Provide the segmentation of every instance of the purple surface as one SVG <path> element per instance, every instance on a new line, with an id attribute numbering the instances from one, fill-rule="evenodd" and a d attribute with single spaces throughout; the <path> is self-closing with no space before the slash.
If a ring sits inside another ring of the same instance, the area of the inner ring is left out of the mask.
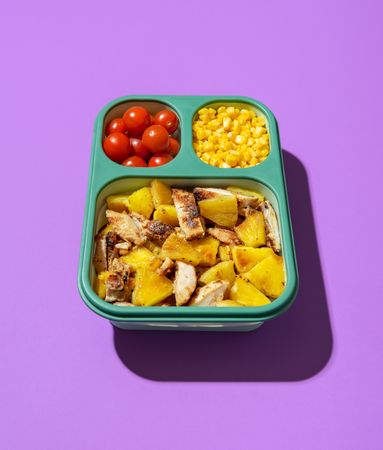
<path id="1" fill-rule="evenodd" d="M 381 264 L 382 176 L 382 51 L 381 2 L 302 1 L 226 2 L 154 2 L 132 3 L 116 0 L 108 6 L 99 2 L 22 2 L 4 5 L 0 19 L 1 76 L 2 170 L 3 216 L 2 301 L 0 305 L 0 448 L 5 449 L 103 449 L 107 448 L 156 449 L 340 449 L 382 449 L 380 423 L 382 407 L 382 281 Z M 93 121 L 99 109 L 112 98 L 133 93 L 216 94 L 250 95 L 266 103 L 278 117 L 284 150 L 301 277 L 301 295 L 288 313 L 252 334 L 226 334 L 114 333 L 110 324 L 87 309 L 77 294 L 76 277 Z"/>

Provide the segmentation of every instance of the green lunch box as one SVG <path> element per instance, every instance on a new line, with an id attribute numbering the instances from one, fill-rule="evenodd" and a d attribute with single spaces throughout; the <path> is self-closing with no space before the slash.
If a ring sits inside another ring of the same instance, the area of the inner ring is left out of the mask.
<path id="1" fill-rule="evenodd" d="M 81 246 L 78 277 L 78 286 L 82 298 L 89 308 L 99 315 L 110 320 L 114 326 L 125 329 L 163 329 L 186 330 L 247 331 L 257 328 L 265 321 L 282 313 L 290 306 L 296 296 L 298 285 L 298 277 L 295 253 L 285 181 L 284 170 L 277 123 L 271 111 L 262 103 L 247 97 L 191 96 L 127 96 L 119 98 L 108 104 L 98 114 L 95 125 L 89 176 L 89 180 Z M 149 184 L 152 179 L 159 179 L 174 187 L 224 187 L 228 185 L 234 185 L 258 191 L 270 201 L 276 212 L 280 227 L 286 278 L 286 285 L 282 295 L 268 305 L 259 307 L 121 307 L 106 302 L 98 297 L 92 288 L 96 275 L 92 260 L 94 249 L 94 238 L 100 227 L 106 223 L 105 214 L 105 200 L 108 195 L 131 192 Z M 270 153 L 266 160 L 256 166 L 247 168 L 219 168 L 203 163 L 195 153 L 192 143 L 192 123 L 195 115 L 200 108 L 207 106 L 219 107 L 223 105 L 250 108 L 265 119 L 270 138 Z M 102 142 L 106 124 L 114 118 L 121 117 L 125 110 L 134 105 L 140 105 L 145 107 L 153 114 L 162 109 L 169 108 L 176 112 L 180 120 L 179 130 L 181 147 L 177 156 L 169 163 L 163 166 L 148 168 L 125 167 L 112 161 L 103 153 Z"/>

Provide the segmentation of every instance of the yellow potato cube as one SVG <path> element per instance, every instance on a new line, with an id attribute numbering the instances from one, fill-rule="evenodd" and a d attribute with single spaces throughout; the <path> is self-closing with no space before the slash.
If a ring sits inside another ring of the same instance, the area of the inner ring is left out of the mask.
<path id="1" fill-rule="evenodd" d="M 99 298 L 105 299 L 106 293 L 106 282 L 110 274 L 108 271 L 104 271 L 99 273 L 96 279 L 95 286 L 95 291 Z"/>
<path id="2" fill-rule="evenodd" d="M 118 212 L 128 211 L 129 209 L 129 195 L 110 195 L 112 196 L 108 196 L 106 200 L 108 209 L 111 210 Z"/>
<path id="3" fill-rule="evenodd" d="M 140 214 L 149 219 L 153 211 L 154 207 L 151 193 L 151 189 L 147 186 L 136 191 L 130 195 L 128 199 L 129 209 L 131 212 L 135 212 Z"/>
<path id="4" fill-rule="evenodd" d="M 239 273 L 247 272 L 251 269 L 257 264 L 269 256 L 274 255 L 274 253 L 272 249 L 268 247 L 256 248 L 244 246 L 234 246 L 231 251 L 233 260 L 236 268 Z"/>
<path id="5" fill-rule="evenodd" d="M 247 246 L 254 247 L 258 247 L 266 245 L 266 235 L 264 217 L 261 211 L 256 211 L 246 218 L 241 224 L 234 228 L 235 231 L 241 241 Z"/>
<path id="6" fill-rule="evenodd" d="M 199 209 L 202 216 L 210 220 L 219 225 L 227 227 L 234 227 L 237 221 L 238 217 L 238 209 L 236 197 L 233 195 L 222 195 L 222 196 L 210 199 L 202 200 L 198 202 Z"/>
<path id="7" fill-rule="evenodd" d="M 155 220 L 159 220 L 169 225 L 174 226 L 179 226 L 179 223 L 177 215 L 175 206 L 173 205 L 168 205 L 164 204 L 166 205 L 158 205 L 156 210 L 154 212 L 153 217 Z"/>
<path id="8" fill-rule="evenodd" d="M 164 260 L 167 256 L 168 257 L 173 260 L 177 260 L 189 264 L 196 266 L 200 263 L 201 257 L 200 253 L 187 241 L 183 238 L 179 236 L 175 233 L 173 233 L 167 238 L 162 247 L 161 256 Z"/>
<path id="9" fill-rule="evenodd" d="M 248 272 L 243 274 L 242 277 L 248 280 L 259 290 L 269 297 L 274 299 L 280 296 L 284 289 L 285 285 L 285 280 L 283 260 L 282 256 L 273 255 L 266 258 L 254 267 Z"/>
<path id="10" fill-rule="evenodd" d="M 234 265 L 233 261 L 223 261 L 211 267 L 200 276 L 199 281 L 203 284 L 207 284 L 213 281 L 221 280 L 225 280 L 230 282 L 230 287 L 234 283 L 236 276 L 234 269 Z"/>
<path id="11" fill-rule="evenodd" d="M 151 191 L 153 202 L 156 209 L 160 205 L 172 205 L 173 203 L 171 191 L 170 187 L 164 183 L 158 180 L 153 180 L 150 184 Z"/>
<path id="12" fill-rule="evenodd" d="M 146 266 L 144 267 L 150 266 L 153 270 L 158 268 L 161 263 L 160 258 L 156 257 L 156 255 L 148 249 L 144 247 L 140 247 L 132 250 L 126 255 L 122 256 L 119 258 L 122 262 L 130 265 L 134 269 L 132 270 L 137 270 L 141 267 Z"/>
<path id="13" fill-rule="evenodd" d="M 249 281 L 245 280 L 238 275 L 230 291 L 230 299 L 236 301 L 244 306 L 261 306 L 266 305 L 271 303 L 269 299 L 251 283 Z"/>
<path id="14" fill-rule="evenodd" d="M 141 267 L 137 272 L 135 279 L 135 285 L 132 297 L 132 304 L 139 306 L 152 306 L 157 304 L 168 297 L 173 294 L 173 284 L 171 280 L 158 274 L 150 269 Z"/>
<path id="15" fill-rule="evenodd" d="M 212 266 L 216 264 L 216 260 L 219 244 L 218 240 L 211 236 L 206 236 L 204 238 L 192 241 L 190 243 L 194 249 L 198 252 L 200 256 L 200 260 L 199 265 L 202 266 Z"/>

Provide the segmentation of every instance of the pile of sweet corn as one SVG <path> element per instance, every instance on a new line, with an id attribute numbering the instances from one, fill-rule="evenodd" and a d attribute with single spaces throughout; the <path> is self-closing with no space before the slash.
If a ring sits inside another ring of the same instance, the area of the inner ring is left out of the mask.
<path id="1" fill-rule="evenodd" d="M 204 162 L 217 167 L 224 168 L 241 168 L 250 167 L 260 163 L 266 159 L 269 153 L 269 135 L 266 128 L 264 118 L 257 116 L 252 110 L 221 106 L 216 109 L 206 107 L 199 110 L 196 119 L 193 124 L 193 144 L 196 154 Z"/>

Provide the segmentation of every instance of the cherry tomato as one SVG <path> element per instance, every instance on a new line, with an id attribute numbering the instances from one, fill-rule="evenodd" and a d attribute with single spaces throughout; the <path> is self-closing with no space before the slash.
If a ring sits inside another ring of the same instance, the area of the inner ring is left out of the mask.
<path id="1" fill-rule="evenodd" d="M 179 141 L 172 137 L 170 137 L 169 140 L 169 145 L 167 151 L 171 156 L 175 157 L 178 153 L 180 149 L 180 145 Z"/>
<path id="2" fill-rule="evenodd" d="M 130 141 L 128 137 L 124 134 L 119 132 L 115 132 L 108 135 L 105 139 L 103 143 L 103 148 L 106 155 L 112 160 L 116 162 L 120 163 L 124 160 L 131 154 L 131 150 Z"/>
<path id="3" fill-rule="evenodd" d="M 148 167 L 152 167 L 159 166 L 166 164 L 172 160 L 173 158 L 171 155 L 165 152 L 160 152 L 154 154 L 149 161 L 148 166 Z"/>
<path id="4" fill-rule="evenodd" d="M 159 125 L 152 125 L 146 129 L 142 137 L 142 141 L 145 147 L 153 153 L 160 152 L 166 150 L 169 144 L 169 135 L 167 131 L 163 126 Z"/>
<path id="5" fill-rule="evenodd" d="M 167 130 L 169 134 L 171 134 L 175 132 L 178 126 L 179 121 L 177 116 L 173 111 L 166 109 L 159 111 L 154 117 L 154 124 L 163 126 Z"/>
<path id="6" fill-rule="evenodd" d="M 123 115 L 123 119 L 126 125 L 128 131 L 131 136 L 136 137 L 140 137 L 147 127 L 151 126 L 151 117 L 148 111 L 144 108 L 139 106 L 135 106 L 128 109 Z"/>
<path id="7" fill-rule="evenodd" d="M 123 161 L 122 164 L 122 165 L 130 167 L 147 167 L 147 162 L 146 164 L 145 160 L 138 156 L 134 156 L 131 156 Z"/>
<path id="8" fill-rule="evenodd" d="M 125 123 L 123 119 L 121 118 L 118 118 L 114 119 L 110 122 L 109 123 L 106 128 L 106 135 L 109 135 L 114 132 L 126 133 L 127 132 L 127 128 Z"/>
<path id="9" fill-rule="evenodd" d="M 145 160 L 146 161 L 148 161 L 152 155 L 152 153 L 145 147 L 140 139 L 134 138 L 130 138 L 130 143 L 135 155 Z"/>

